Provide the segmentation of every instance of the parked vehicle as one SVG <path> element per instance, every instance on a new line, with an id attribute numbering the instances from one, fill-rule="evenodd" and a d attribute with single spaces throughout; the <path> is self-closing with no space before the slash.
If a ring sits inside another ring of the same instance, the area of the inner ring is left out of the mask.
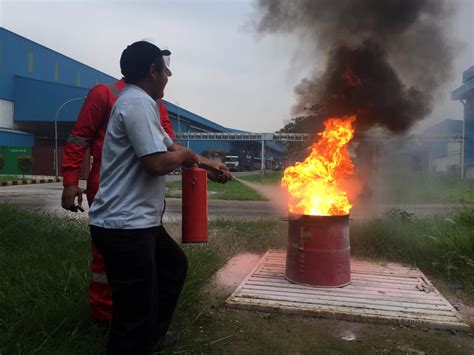
<path id="1" fill-rule="evenodd" d="M 224 164 L 228 167 L 230 171 L 239 171 L 239 157 L 237 156 L 233 156 L 229 155 L 224 157 Z"/>

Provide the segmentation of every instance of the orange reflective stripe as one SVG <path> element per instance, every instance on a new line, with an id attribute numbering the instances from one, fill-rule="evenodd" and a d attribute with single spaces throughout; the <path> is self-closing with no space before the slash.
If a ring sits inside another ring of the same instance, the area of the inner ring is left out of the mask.
<path id="1" fill-rule="evenodd" d="M 110 86 L 109 84 L 109 89 L 111 90 L 113 95 L 117 97 L 119 96 L 119 92 L 117 88 L 112 84 Z"/>
<path id="2" fill-rule="evenodd" d="M 70 135 L 70 137 L 68 139 L 67 143 L 83 145 L 83 146 L 88 147 L 90 146 L 90 139 L 88 139 L 78 136 Z"/>

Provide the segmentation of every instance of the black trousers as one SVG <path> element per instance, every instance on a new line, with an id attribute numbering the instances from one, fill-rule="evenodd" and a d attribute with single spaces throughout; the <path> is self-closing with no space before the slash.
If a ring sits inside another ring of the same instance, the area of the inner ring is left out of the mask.
<path id="1" fill-rule="evenodd" d="M 186 277 L 187 269 L 187 259 L 183 251 L 179 246 L 168 234 L 163 226 L 142 229 L 124 230 L 102 228 L 90 225 L 91 234 L 93 241 L 104 257 L 105 268 L 112 292 L 113 306 L 113 311 L 110 334 L 107 349 L 107 354 L 148 354 L 152 346 L 168 329 L 181 291 Z"/>

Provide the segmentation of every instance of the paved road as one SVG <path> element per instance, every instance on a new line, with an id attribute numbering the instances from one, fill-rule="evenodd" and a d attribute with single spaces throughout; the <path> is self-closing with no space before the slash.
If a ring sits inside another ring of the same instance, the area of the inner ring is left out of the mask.
<path id="1" fill-rule="evenodd" d="M 29 185 L 23 185 L 4 187 L 0 187 L 0 203 L 8 203 L 20 207 L 57 213 L 65 214 L 74 217 L 87 217 L 87 213 L 74 213 L 63 210 L 60 205 L 60 199 L 62 191 L 62 183 L 53 183 L 51 184 Z M 249 202 L 235 201 L 209 200 L 209 218 L 246 218 L 250 219 L 267 218 L 269 217 L 274 218 L 280 215 L 277 209 L 263 201 L 247 201 Z M 181 215 L 181 199 L 167 199 L 167 203 L 166 220 L 179 220 Z M 85 182 L 80 182 L 81 187 L 85 186 Z M 88 206 L 85 201 L 84 206 Z"/>
<path id="2" fill-rule="evenodd" d="M 32 209 L 64 214 L 71 216 L 82 218 L 86 218 L 88 213 L 73 213 L 63 210 L 60 205 L 60 198 L 62 190 L 61 182 L 51 184 L 27 185 L 0 187 L 0 203 L 9 203 L 21 207 Z M 285 212 L 268 202 L 264 201 L 237 201 L 209 200 L 209 219 L 229 218 L 250 219 L 273 218 L 281 218 L 285 216 Z M 400 208 L 421 217 L 433 215 L 446 215 L 446 213 L 462 207 L 461 205 L 451 204 L 447 205 L 441 204 L 414 204 L 410 205 L 377 205 L 368 210 L 354 208 L 351 212 L 351 218 L 355 219 L 370 218 L 381 215 L 391 208 Z M 165 220 L 179 220 L 181 215 L 181 199 L 167 199 L 167 210 L 165 216 Z M 82 187 L 85 184 L 81 182 Z"/>

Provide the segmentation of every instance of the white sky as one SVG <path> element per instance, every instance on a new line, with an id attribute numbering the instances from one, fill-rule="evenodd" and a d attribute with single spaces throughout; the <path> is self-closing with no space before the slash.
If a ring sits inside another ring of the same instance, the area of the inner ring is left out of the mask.
<path id="1" fill-rule="evenodd" d="M 166 89 L 165 99 L 172 102 L 225 126 L 251 131 L 268 132 L 279 130 L 290 117 L 290 110 L 294 100 L 293 88 L 310 68 L 302 53 L 296 39 L 289 36 L 276 35 L 259 38 L 250 25 L 254 13 L 253 0 L 179 0 L 129 1 L 117 0 L 87 1 L 42 1 L 0 0 L 0 25 L 23 36 L 113 76 L 121 77 L 118 63 L 122 51 L 128 44 L 146 37 L 154 37 L 172 51 L 171 67 L 173 74 Z M 436 103 L 434 113 L 417 128 L 422 128 L 446 118 L 462 119 L 462 104 L 450 100 L 450 92 L 461 84 L 462 71 L 474 64 L 474 0 L 449 0 L 458 3 L 459 9 L 452 33 L 453 38 L 463 44 L 456 55 L 454 80 L 444 85 L 443 93 Z"/>

